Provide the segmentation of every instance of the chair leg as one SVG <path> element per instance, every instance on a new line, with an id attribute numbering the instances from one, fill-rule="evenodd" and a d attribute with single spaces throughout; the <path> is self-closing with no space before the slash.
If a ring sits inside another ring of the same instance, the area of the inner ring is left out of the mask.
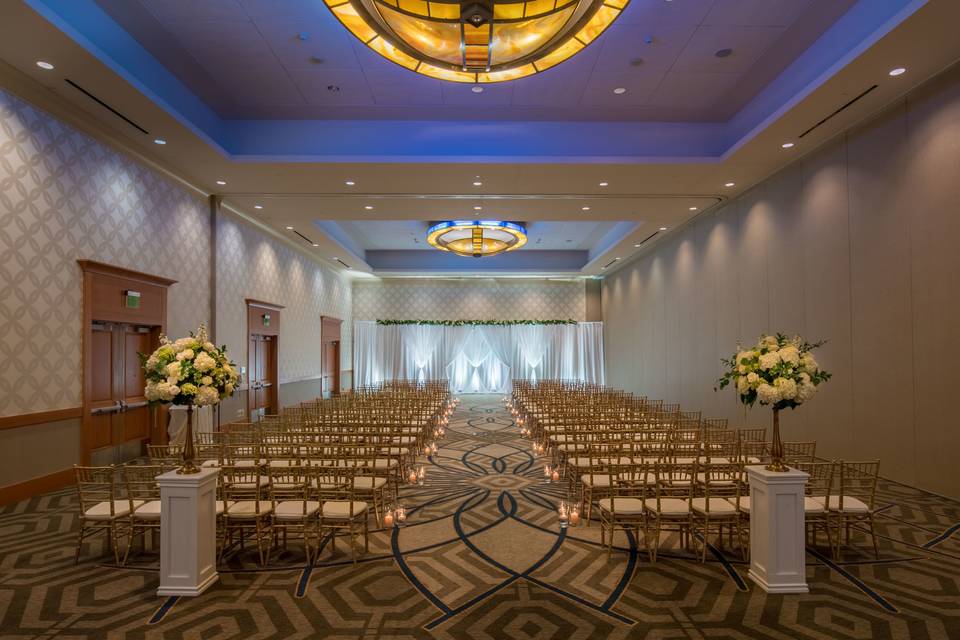
<path id="1" fill-rule="evenodd" d="M 869 516 L 869 523 L 870 533 L 872 540 L 875 553 L 875 558 L 879 560 L 879 552 L 877 540 L 874 527 L 874 518 L 872 512 Z"/>
<path id="2" fill-rule="evenodd" d="M 80 529 L 78 535 L 76 551 L 75 556 L 75 564 L 79 564 L 80 554 L 85 533 L 85 522 L 81 521 Z"/>

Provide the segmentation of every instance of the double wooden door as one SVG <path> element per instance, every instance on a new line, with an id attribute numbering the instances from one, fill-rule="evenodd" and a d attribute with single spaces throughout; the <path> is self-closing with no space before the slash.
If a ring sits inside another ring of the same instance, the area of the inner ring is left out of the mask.
<path id="1" fill-rule="evenodd" d="M 277 336 L 272 335 L 250 334 L 250 338 L 248 354 L 248 406 L 251 414 L 272 414 L 277 413 Z"/>
<path id="2" fill-rule="evenodd" d="M 115 463 L 134 458 L 142 454 L 144 441 L 150 439 L 151 412 L 144 394 L 145 380 L 138 353 L 150 353 L 158 337 L 159 327 L 125 323 L 94 321 L 91 326 L 90 413 L 89 447 L 93 459 L 98 463 Z"/>

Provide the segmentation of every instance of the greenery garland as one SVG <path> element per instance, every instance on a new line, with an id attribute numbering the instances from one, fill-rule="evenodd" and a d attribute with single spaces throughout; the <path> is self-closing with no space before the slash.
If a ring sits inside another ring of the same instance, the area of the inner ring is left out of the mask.
<path id="1" fill-rule="evenodd" d="M 378 325 L 424 325 L 447 326 L 478 326 L 482 325 L 499 326 L 524 325 L 574 325 L 578 322 L 572 319 L 562 320 L 391 320 L 379 319 L 376 321 Z"/>

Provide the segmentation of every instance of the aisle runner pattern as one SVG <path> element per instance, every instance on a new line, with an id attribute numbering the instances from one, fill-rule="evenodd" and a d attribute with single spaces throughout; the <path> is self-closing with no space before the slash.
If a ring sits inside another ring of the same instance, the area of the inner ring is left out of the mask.
<path id="1" fill-rule="evenodd" d="M 229 557 L 218 586 L 196 599 L 157 598 L 156 555 L 142 552 L 126 569 L 107 565 L 101 540 L 84 547 L 82 564 L 73 565 L 76 499 L 72 491 L 62 491 L 0 509 L 0 638 L 200 637 L 477 638 L 809 638 L 960 638 L 960 504 L 885 481 L 880 492 L 881 561 L 873 560 L 867 541 L 856 534 L 857 548 L 836 564 L 815 548 L 808 555 L 809 596 L 767 596 L 746 580 L 747 566 L 730 550 L 713 549 L 705 565 L 678 548 L 665 551 L 654 566 L 634 541 L 619 534 L 612 559 L 600 548 L 597 524 L 559 532 L 554 508 L 564 488 L 543 480 L 542 461 L 534 458 L 496 396 L 464 396 L 438 454 L 429 460 L 426 486 L 402 489 L 402 500 L 412 513 L 408 527 L 373 533 L 370 552 L 354 568 L 346 544 L 339 543 L 335 553 L 325 547 L 317 567 L 305 567 L 299 547 L 275 553 L 270 570 L 259 570 L 251 551 Z"/>

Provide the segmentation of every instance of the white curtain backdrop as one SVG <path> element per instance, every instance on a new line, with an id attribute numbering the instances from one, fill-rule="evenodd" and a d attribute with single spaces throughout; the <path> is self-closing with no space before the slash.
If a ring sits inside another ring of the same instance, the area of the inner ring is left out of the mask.
<path id="1" fill-rule="evenodd" d="M 588 322 L 571 325 L 515 325 L 505 326 L 485 325 L 453 327 L 434 325 L 380 325 L 372 321 L 357 321 L 354 328 L 354 379 L 357 386 L 371 385 L 389 379 L 449 379 L 453 392 L 508 393 L 513 379 L 533 380 L 558 378 L 604 384 L 602 322 Z"/>

